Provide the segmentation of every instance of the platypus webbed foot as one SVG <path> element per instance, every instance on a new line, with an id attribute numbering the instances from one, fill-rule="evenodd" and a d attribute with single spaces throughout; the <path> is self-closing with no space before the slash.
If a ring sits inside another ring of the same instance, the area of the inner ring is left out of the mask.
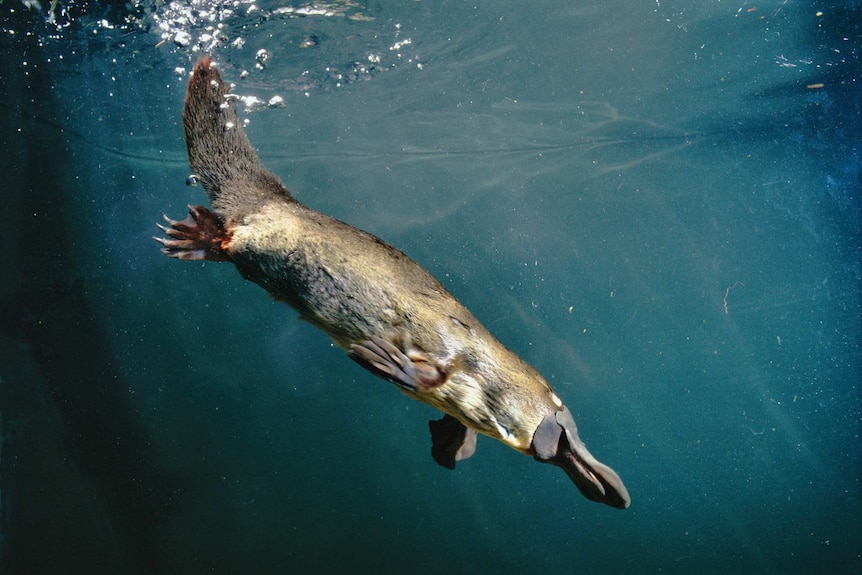
<path id="1" fill-rule="evenodd" d="M 229 260 L 225 247 L 230 238 L 217 216 L 204 207 L 200 206 L 189 206 L 189 214 L 185 220 L 181 221 L 170 220 L 167 216 L 163 216 L 169 226 L 157 225 L 169 238 L 152 237 L 163 246 L 162 253 L 170 257 L 183 260 L 200 260 L 223 261 Z"/>
<path id="2" fill-rule="evenodd" d="M 376 375 L 401 387 L 413 392 L 420 391 L 427 391 L 444 383 L 446 379 L 445 372 L 432 362 L 421 352 L 410 348 L 408 342 L 406 353 L 391 342 L 376 336 L 371 336 L 370 339 L 350 346 L 349 357 Z"/>
<path id="3" fill-rule="evenodd" d="M 537 429 L 534 435 L 532 444 L 536 460 L 554 465 L 562 468 L 586 498 L 622 509 L 629 507 L 631 501 L 628 492 L 619 476 L 609 467 L 596 460 L 587 449 L 584 443 L 579 438 L 576 425 L 568 408 L 564 407 L 560 410 L 547 415 Z"/>
<path id="4" fill-rule="evenodd" d="M 456 462 L 468 458 L 474 454 L 476 448 L 477 434 L 476 430 L 468 428 L 455 418 L 447 414 L 438 420 L 429 420 L 429 427 L 432 437 L 432 457 L 440 465 L 448 469 L 454 469 Z"/>

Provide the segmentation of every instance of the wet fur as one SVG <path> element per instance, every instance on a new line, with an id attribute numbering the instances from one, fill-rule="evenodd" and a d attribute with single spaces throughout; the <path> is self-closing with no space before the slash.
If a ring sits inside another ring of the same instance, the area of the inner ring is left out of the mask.
<path id="1" fill-rule="evenodd" d="M 402 391 L 413 398 L 432 405 L 471 429 L 495 438 L 524 453 L 534 455 L 533 436 L 540 424 L 563 406 L 543 376 L 497 341 L 439 282 L 400 251 L 376 237 L 306 207 L 293 198 L 281 181 L 261 164 L 238 119 L 227 88 L 210 58 L 198 62 L 189 83 L 183 115 L 190 166 L 209 197 L 215 219 L 207 223 L 206 208 L 199 208 L 200 230 L 214 226 L 223 231 L 200 239 L 178 230 L 177 222 L 165 230 L 172 239 L 162 241 L 168 254 L 183 259 L 226 259 L 232 261 L 244 277 L 262 286 L 275 298 L 295 307 L 303 318 L 328 333 L 339 346 L 349 350 L 378 338 L 401 350 L 431 382 L 436 375 L 441 382 L 423 389 L 402 384 Z M 204 243 L 195 255 L 186 244 Z"/>

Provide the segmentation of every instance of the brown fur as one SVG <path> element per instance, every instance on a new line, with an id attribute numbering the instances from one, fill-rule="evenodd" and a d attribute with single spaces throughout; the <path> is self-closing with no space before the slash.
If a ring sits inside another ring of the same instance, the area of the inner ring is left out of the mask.
<path id="1" fill-rule="evenodd" d="M 304 318 L 329 334 L 338 345 L 351 351 L 352 356 L 374 372 L 399 384 L 407 395 L 434 406 L 471 429 L 500 440 L 525 454 L 536 455 L 532 437 L 541 423 L 564 406 L 542 375 L 497 341 L 436 279 L 396 248 L 367 233 L 307 208 L 294 199 L 277 177 L 262 166 L 239 121 L 227 88 L 209 57 L 198 62 L 189 83 L 183 115 L 190 166 L 208 194 L 213 213 L 198 207 L 184 223 L 168 220 L 172 227 L 162 227 L 171 238 L 161 240 L 167 254 L 182 259 L 232 260 L 244 277 L 264 287 L 272 296 L 296 308 Z M 384 352 L 384 368 L 404 363 L 412 373 L 398 381 L 375 368 L 367 348 L 381 349 L 370 341 L 386 342 L 401 359 L 393 360 Z M 612 470 L 600 465 L 585 473 L 595 479 L 610 471 L 612 488 L 623 494 L 625 490 Z M 627 492 L 620 501 L 609 503 L 620 507 L 629 505 Z"/>

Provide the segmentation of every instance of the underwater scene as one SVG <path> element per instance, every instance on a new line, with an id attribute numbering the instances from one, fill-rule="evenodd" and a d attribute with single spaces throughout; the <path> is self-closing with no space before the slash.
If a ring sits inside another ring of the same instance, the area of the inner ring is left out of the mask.
<path id="1" fill-rule="evenodd" d="M 860 484 L 862 285 L 862 3 L 775 0 L 551 2 L 199 0 L 3 0 L 0 4 L 0 498 L 0 574 L 546 573 L 793 574 L 861 573 Z M 382 239 L 321 219 L 322 255 L 356 275 L 321 274 L 288 295 L 279 290 L 281 260 L 265 250 L 292 234 L 312 246 L 317 227 L 297 229 L 254 199 L 270 180 L 231 186 L 245 169 L 259 175 L 254 152 L 301 204 Z M 327 240 L 336 229 L 402 263 L 402 252 L 439 281 Z M 208 117 L 223 118 L 191 155 L 207 169 L 190 167 L 185 134 Z M 412 310 L 390 321 L 391 342 L 368 334 L 396 299 Z M 195 62 L 208 57 L 198 69 L 201 114 L 181 118 Z M 196 240 L 174 245 L 190 206 L 203 206 Z M 246 203 L 227 209 L 212 192 L 217 179 Z M 329 295 L 347 284 L 336 302 L 341 318 L 322 326 Z M 244 134 L 249 142 L 219 155 L 218 143 Z M 491 350 L 479 358 L 458 349 Z"/>

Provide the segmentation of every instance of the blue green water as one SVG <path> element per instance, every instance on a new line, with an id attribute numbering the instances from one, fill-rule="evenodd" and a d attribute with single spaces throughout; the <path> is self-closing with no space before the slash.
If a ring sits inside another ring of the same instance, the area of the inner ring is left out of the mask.
<path id="1" fill-rule="evenodd" d="M 302 4 L 257 3 L 24 4 L 8 0 L 0 6 L 0 271 L 0 569 L 5 573 L 705 573 L 852 573 L 862 571 L 860 532 L 860 132 L 860 2 L 493 2 L 336 3 L 297 13 Z M 238 94 L 263 101 L 244 117 L 263 160 L 305 204 L 374 233 L 402 249 L 444 283 L 498 338 L 542 372 L 570 408 L 593 455 L 618 471 L 633 496 L 624 512 L 584 500 L 564 474 L 484 437 L 474 456 L 450 472 L 432 461 L 426 421 L 438 415 L 350 362 L 327 338 L 225 264 L 169 261 L 151 238 L 163 213 L 180 218 L 188 203 L 206 203 L 202 189 L 184 185 L 189 172 L 179 118 L 188 70 L 204 50 L 210 50 Z"/>

